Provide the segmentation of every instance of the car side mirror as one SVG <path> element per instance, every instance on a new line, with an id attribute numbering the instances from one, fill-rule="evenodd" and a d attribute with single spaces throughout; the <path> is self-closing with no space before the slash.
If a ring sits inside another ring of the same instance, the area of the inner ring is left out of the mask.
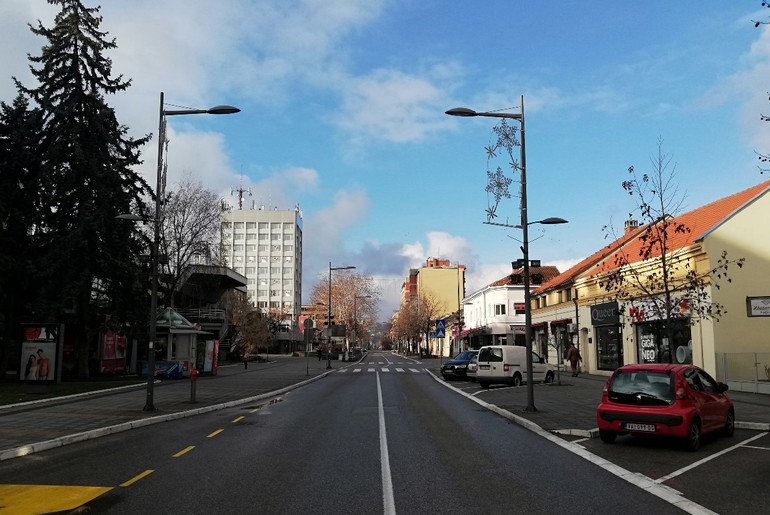
<path id="1" fill-rule="evenodd" d="M 729 388 L 727 384 L 719 382 L 718 385 L 717 389 L 719 393 L 723 393 L 727 391 L 728 391 Z"/>
<path id="2" fill-rule="evenodd" d="M 539 359 L 539 363 L 543 364 L 544 362 L 545 364 L 545 358 L 542 356 L 540 356 Z"/>

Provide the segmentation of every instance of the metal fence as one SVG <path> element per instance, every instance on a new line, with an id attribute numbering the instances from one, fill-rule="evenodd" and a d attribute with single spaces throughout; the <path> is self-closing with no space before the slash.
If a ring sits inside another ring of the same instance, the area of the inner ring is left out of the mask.
<path id="1" fill-rule="evenodd" d="M 732 390 L 759 393 L 770 394 L 770 352 L 763 353 L 716 353 L 716 379 L 727 384 Z"/>

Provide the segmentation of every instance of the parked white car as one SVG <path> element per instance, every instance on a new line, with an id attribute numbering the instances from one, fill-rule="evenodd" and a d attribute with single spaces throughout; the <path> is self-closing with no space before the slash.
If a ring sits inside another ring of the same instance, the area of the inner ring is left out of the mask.
<path id="1" fill-rule="evenodd" d="M 518 386 L 526 382 L 527 368 L 525 347 L 508 345 L 483 346 L 478 352 L 476 378 L 480 386 L 487 388 L 492 384 L 507 384 Z M 533 381 L 549 383 L 554 381 L 555 367 L 545 362 L 544 358 L 532 351 L 533 375 Z"/>

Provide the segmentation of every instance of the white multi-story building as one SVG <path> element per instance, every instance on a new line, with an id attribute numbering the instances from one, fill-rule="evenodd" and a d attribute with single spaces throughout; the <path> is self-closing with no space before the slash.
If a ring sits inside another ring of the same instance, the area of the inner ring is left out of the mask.
<path id="1" fill-rule="evenodd" d="M 233 210 L 224 214 L 222 224 L 222 234 L 227 262 L 230 267 L 247 278 L 248 282 L 247 287 L 249 298 L 254 306 L 266 313 L 272 310 L 278 310 L 291 315 L 291 320 L 298 320 L 301 309 L 302 273 L 302 214 L 299 207 L 290 210 L 266 209 L 261 207 L 256 209 L 244 210 Z"/>

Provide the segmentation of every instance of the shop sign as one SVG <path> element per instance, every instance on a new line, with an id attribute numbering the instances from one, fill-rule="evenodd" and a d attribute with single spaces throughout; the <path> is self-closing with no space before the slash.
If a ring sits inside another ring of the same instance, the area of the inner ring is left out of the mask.
<path id="1" fill-rule="evenodd" d="M 770 317 L 770 297 L 766 296 L 760 297 L 747 297 L 748 317 Z"/>
<path id="2" fill-rule="evenodd" d="M 640 340 L 640 344 L 641 356 L 643 363 L 655 363 L 657 362 L 655 338 L 655 334 L 642 334 Z"/>
<path id="3" fill-rule="evenodd" d="M 617 300 L 605 303 L 597 304 L 591 307 L 591 322 L 593 326 L 619 325 L 619 310 Z"/>

